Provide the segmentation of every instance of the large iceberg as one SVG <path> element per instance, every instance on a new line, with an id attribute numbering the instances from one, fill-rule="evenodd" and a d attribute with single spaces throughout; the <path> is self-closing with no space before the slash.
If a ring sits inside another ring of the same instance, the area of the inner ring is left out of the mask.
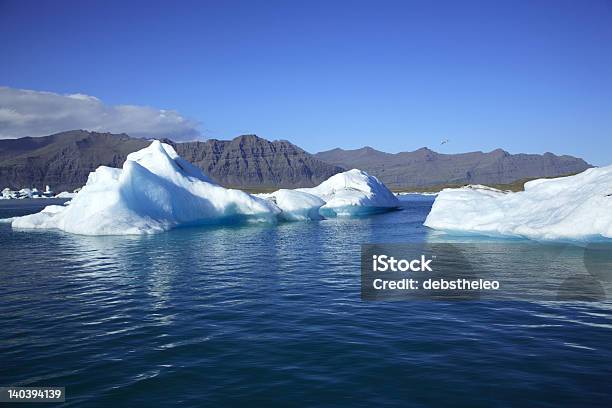
<path id="1" fill-rule="evenodd" d="M 456 189 L 447 189 L 439 193 L 425 222 L 428 227 L 453 233 L 472 233 L 493 236 L 505 236 L 527 238 L 537 240 L 592 240 L 612 238 L 612 166 L 589 169 L 577 175 L 552 179 L 540 179 L 525 183 L 525 191 L 513 193 L 473 186 Z"/>
<path id="2" fill-rule="evenodd" d="M 179 156 L 170 145 L 155 141 L 148 147 L 130 154 L 121 169 L 102 166 L 90 174 L 86 184 L 67 206 L 49 206 L 38 213 L 12 219 L 12 226 L 17 229 L 57 229 L 77 234 L 94 235 L 138 234 L 156 233 L 180 226 L 256 221 L 273 222 L 280 220 L 304 220 L 319 219 L 326 214 L 331 215 L 353 214 L 386 210 L 398 206 L 397 198 L 379 181 L 363 172 L 354 170 L 336 175 L 315 188 L 295 190 L 279 190 L 271 194 L 256 196 L 239 190 L 227 189 L 214 183 L 197 168 Z"/>
<path id="3" fill-rule="evenodd" d="M 154 141 L 148 148 L 129 154 L 121 170 L 102 166 L 90 174 L 87 183 L 67 207 L 57 206 L 46 209 L 39 213 L 16 218 L 12 222 L 13 228 L 29 228 L 58 229 L 73 233 L 91 235 L 139 234 L 160 232 L 182 225 L 228 222 L 244 219 L 270 221 L 281 211 L 270 202 L 238 190 L 226 189 L 212 182 L 197 168 L 178 156 L 171 146 Z"/>

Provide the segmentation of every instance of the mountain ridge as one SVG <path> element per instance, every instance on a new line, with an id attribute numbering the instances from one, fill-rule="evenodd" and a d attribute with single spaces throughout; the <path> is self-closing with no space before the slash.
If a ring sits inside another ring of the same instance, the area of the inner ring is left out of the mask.
<path id="1" fill-rule="evenodd" d="M 150 140 L 130 137 L 126 134 L 99 133 L 82 130 L 73 130 L 43 137 L 0 140 L 0 188 L 42 187 L 48 184 L 56 191 L 71 190 L 84 185 L 90 172 L 100 166 L 121 167 L 128 154 L 150 145 Z M 173 145 L 178 154 L 202 169 L 207 175 L 220 184 L 239 188 L 284 187 L 311 187 L 342 171 L 342 168 L 322 162 L 300 148 L 286 141 L 269 141 L 254 135 L 242 135 L 228 141 L 210 139 L 206 141 L 184 142 L 165 141 Z"/>
<path id="2" fill-rule="evenodd" d="M 581 159 L 566 155 L 560 156 L 549 153 L 541 155 L 511 154 L 501 148 L 488 152 L 471 152 L 456 154 L 442 154 L 425 147 L 410 152 L 390 153 L 379 151 L 369 146 L 358 149 L 346 150 L 339 148 L 312 154 L 286 140 L 270 141 L 255 135 L 242 135 L 230 140 L 209 139 L 205 141 L 177 142 L 167 139 L 161 139 L 172 145 L 180 155 L 203 170 L 211 178 L 223 186 L 251 189 L 268 189 L 310 187 L 319 184 L 336 173 L 354 168 L 359 168 L 377 177 L 392 189 L 424 188 L 429 186 L 473 184 L 504 184 L 526 179 L 567 175 L 580 172 L 592 166 Z M 47 136 L 0 140 L 0 188 L 43 187 L 48 184 L 56 191 L 72 190 L 85 184 L 89 174 L 99 166 L 121 167 L 128 154 L 147 146 L 151 140 L 131 137 L 125 133 L 117 134 L 73 130 Z"/>
<path id="3" fill-rule="evenodd" d="M 358 149 L 346 150 L 337 148 L 317 153 L 313 156 L 329 163 L 343 167 L 356 167 L 376 176 L 388 186 L 395 189 L 414 188 L 422 188 L 432 186 L 474 184 L 507 184 L 526 179 L 563 176 L 581 172 L 593 166 L 582 159 L 567 155 L 558 155 L 548 152 L 541 154 L 512 154 L 500 148 L 487 152 L 478 151 L 454 154 L 439 153 L 424 146 L 416 150 L 396 153 L 387 153 L 366 146 Z"/>

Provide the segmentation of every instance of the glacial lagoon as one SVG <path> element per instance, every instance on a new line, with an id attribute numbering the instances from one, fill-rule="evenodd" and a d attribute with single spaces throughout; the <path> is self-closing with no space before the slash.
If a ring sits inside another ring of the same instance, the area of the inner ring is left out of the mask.
<path id="1" fill-rule="evenodd" d="M 612 357 L 612 302 L 471 300 L 467 301 L 363 301 L 360 297 L 360 246 L 364 243 L 417 243 L 440 238 L 422 225 L 435 197 L 403 196 L 402 210 L 359 218 L 242 226 L 180 228 L 161 234 L 138 236 L 82 236 L 51 230 L 20 232 L 0 223 L 0 357 L 0 383 L 15 385 L 50 385 L 66 387 L 66 406 L 164 406 L 179 402 L 186 406 L 263 404 L 277 406 L 305 405 L 382 406 L 394 404 L 419 407 L 453 401 L 453 406 L 486 407 L 493 401 L 513 401 L 514 406 L 530 406 L 534 401 L 579 406 L 610 405 L 609 382 Z M 14 200 L 0 203 L 0 219 L 38 211 L 49 202 L 41 200 Z"/>

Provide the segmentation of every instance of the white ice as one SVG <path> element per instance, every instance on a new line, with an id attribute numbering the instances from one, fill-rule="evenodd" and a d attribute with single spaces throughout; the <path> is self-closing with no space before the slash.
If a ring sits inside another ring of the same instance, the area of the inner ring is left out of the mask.
<path id="1" fill-rule="evenodd" d="M 319 213 L 326 217 L 364 215 L 387 211 L 396 208 L 400 205 L 398 198 L 381 182 L 377 178 L 357 169 L 337 174 L 315 187 L 298 189 L 296 191 L 310 194 L 318 197 L 326 203 L 320 208 Z"/>
<path id="2" fill-rule="evenodd" d="M 537 240 L 587 240 L 612 238 L 612 166 L 589 169 L 577 175 L 553 179 L 540 179 L 526 183 L 524 192 L 505 192 L 481 186 L 473 186 L 456 189 L 446 189 L 439 193 L 425 222 L 427 227 L 452 233 L 463 233 L 527 238 Z"/>
<path id="3" fill-rule="evenodd" d="M 320 209 L 326 203 L 322 199 L 314 195 L 299 191 L 286 189 L 282 189 L 273 193 L 267 194 L 259 194 L 258 196 L 268 199 L 277 205 L 281 211 L 280 218 L 287 221 L 293 221 L 316 220 L 323 218 L 319 213 Z"/>
<path id="4" fill-rule="evenodd" d="M 74 198 L 77 194 L 78 193 L 64 191 L 56 195 L 55 196 L 54 198 Z"/>

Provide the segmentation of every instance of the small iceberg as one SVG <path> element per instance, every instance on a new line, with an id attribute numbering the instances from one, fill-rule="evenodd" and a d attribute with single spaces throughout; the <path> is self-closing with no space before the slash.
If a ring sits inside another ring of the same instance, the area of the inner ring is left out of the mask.
<path id="1" fill-rule="evenodd" d="M 325 218 L 359 216 L 385 212 L 396 209 L 400 206 L 399 199 L 381 182 L 377 178 L 357 169 L 337 174 L 315 187 L 292 190 L 282 189 L 270 194 L 263 194 L 257 195 L 274 202 L 282 211 L 281 218 L 288 220 L 311 220 Z"/>
<path id="2" fill-rule="evenodd" d="M 91 235 L 116 235 L 157 233 L 181 226 L 243 222 L 270 222 L 320 219 L 325 216 L 342 216 L 387 211 L 400 205 L 397 198 L 377 179 L 357 169 L 335 175 L 320 185 L 311 189 L 279 190 L 271 194 L 253 195 L 239 190 L 227 189 L 214 183 L 201 170 L 180 157 L 170 145 L 155 141 L 149 146 L 129 155 L 121 169 L 102 166 L 90 174 L 86 185 L 75 195 L 67 206 L 48 206 L 41 212 L 12 219 L 12 227 L 16 229 L 57 229 L 76 234 Z"/>
<path id="3" fill-rule="evenodd" d="M 431 228 L 452 233 L 464 233 L 525 238 L 537 240 L 573 240 L 586 241 L 612 238 L 612 166 L 593 168 L 573 176 L 551 179 L 540 179 L 527 182 L 523 192 L 506 192 L 482 186 L 470 186 L 457 189 L 446 189 L 439 193 L 424 224 Z"/>
<path id="4" fill-rule="evenodd" d="M 78 193 L 64 191 L 54 196 L 54 198 L 69 199 L 75 198 Z"/>
<path id="5" fill-rule="evenodd" d="M 377 178 L 357 169 L 353 169 L 333 176 L 316 187 L 297 189 L 297 191 L 309 194 L 318 197 L 326 203 L 320 207 L 319 213 L 325 217 L 359 216 L 389 211 L 399 207 L 400 203 L 397 197 L 381 182 Z"/>

